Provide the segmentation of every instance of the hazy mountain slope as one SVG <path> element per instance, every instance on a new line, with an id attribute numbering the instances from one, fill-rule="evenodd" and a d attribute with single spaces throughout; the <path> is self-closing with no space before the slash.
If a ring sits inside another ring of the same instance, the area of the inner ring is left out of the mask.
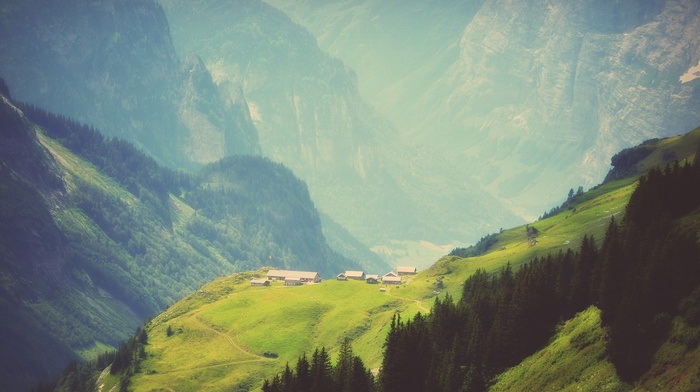
<path id="1" fill-rule="evenodd" d="M 2 126 L 0 149 L 0 305 L 4 315 L 0 324 L 0 350 L 3 354 L 0 382 L 11 390 L 22 389 L 54 375 L 73 357 L 89 358 L 127 338 L 142 321 L 207 281 L 232 272 L 268 265 L 317 271 L 328 277 L 360 266 L 333 252 L 324 241 L 319 217 L 303 183 L 282 166 L 258 157 L 231 158 L 209 166 L 200 176 L 193 177 L 165 169 L 124 141 L 105 139 L 98 133 L 77 123 L 28 106 L 24 109 L 45 128 L 40 134 L 22 113 L 1 94 L 0 119 Z M 64 147 L 74 148 L 79 156 Z"/>
<path id="2" fill-rule="evenodd" d="M 433 92 L 442 96 L 448 91 L 448 105 L 432 105 L 427 108 L 427 122 L 451 117 L 447 126 L 434 133 L 419 132 L 424 140 L 443 140 L 449 135 L 454 143 L 441 145 L 468 166 L 481 165 L 492 168 L 479 180 L 498 197 L 519 202 L 529 210 L 541 203 L 548 203 L 572 182 L 590 185 L 600 180 L 607 170 L 607 159 L 617 150 L 656 136 L 668 136 L 681 129 L 692 129 L 700 122 L 698 84 L 694 82 L 682 84 L 678 78 L 698 60 L 697 28 L 700 12 L 696 1 L 634 2 L 622 4 L 590 2 L 573 4 L 566 2 L 503 4 L 491 1 L 484 4 L 462 35 L 460 60 L 447 75 L 443 87 Z"/>
<path id="3" fill-rule="evenodd" d="M 439 151 L 459 169 L 524 216 L 534 217 L 576 185 L 591 186 L 601 181 L 608 169 L 608 159 L 617 151 L 653 137 L 665 137 L 700 124 L 700 83 L 689 70 L 700 62 L 698 30 L 700 11 L 697 2 L 684 0 L 608 2 L 594 0 L 574 3 L 564 1 L 388 2 L 359 1 L 345 2 L 297 2 L 270 0 L 317 35 L 321 46 L 355 68 L 363 91 L 382 90 L 367 96 L 397 127 L 401 134 Z M 385 76 L 389 68 L 393 75 L 411 75 L 392 84 L 374 83 L 375 79 L 394 80 Z"/>
<path id="4" fill-rule="evenodd" d="M 162 162 L 180 167 L 190 168 L 211 162 L 234 153 L 258 153 L 259 149 L 255 128 L 250 121 L 245 100 L 234 85 L 223 91 L 213 85 L 206 70 L 198 66 L 196 58 L 181 62 L 172 45 L 167 21 L 161 8 L 154 1 L 96 1 L 74 0 L 59 3 L 45 0 L 18 1 L 3 2 L 0 17 L 1 50 L 0 73 L 19 99 L 98 127 L 108 134 L 131 140 Z"/>
<path id="5" fill-rule="evenodd" d="M 310 191 L 318 207 L 368 245 L 388 245 L 390 240 L 425 240 L 436 242 L 468 241 L 500 224 L 517 222 L 516 218 L 443 159 L 440 153 L 415 143 L 402 141 L 393 126 L 375 112 L 360 96 L 354 72 L 339 61 L 322 52 L 310 34 L 279 11 L 261 2 L 247 1 L 229 2 L 221 1 L 193 2 L 163 0 L 162 4 L 169 19 L 175 45 L 180 53 L 195 51 L 200 54 L 216 81 L 241 84 L 260 136 L 260 142 L 265 155 L 288 166 L 309 184 Z M 448 220 L 455 223 L 449 226 L 440 223 Z"/>
<path id="6" fill-rule="evenodd" d="M 341 59 L 358 74 L 358 84 L 363 95 L 382 115 L 386 116 L 402 130 L 405 124 L 399 113 L 408 111 L 406 106 L 411 105 L 415 109 L 415 102 L 458 61 L 460 49 L 459 44 L 461 34 L 479 9 L 483 1 L 464 0 L 460 1 L 383 1 L 379 0 L 329 1 L 318 2 L 312 1 L 265 0 L 270 4 L 287 13 L 291 18 L 311 31 L 318 41 L 320 47 L 332 55 Z"/>

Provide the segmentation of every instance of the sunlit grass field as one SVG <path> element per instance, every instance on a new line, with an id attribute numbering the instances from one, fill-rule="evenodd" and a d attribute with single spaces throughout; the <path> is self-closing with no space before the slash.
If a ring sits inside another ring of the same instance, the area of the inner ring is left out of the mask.
<path id="1" fill-rule="evenodd" d="M 590 307 L 562 325 L 551 340 L 547 347 L 527 358 L 518 365 L 499 375 L 495 383 L 490 390 L 495 391 L 624 391 L 631 388 L 619 379 L 613 366 L 606 358 L 605 330 L 601 327 L 600 312 L 596 307 Z"/>
<path id="2" fill-rule="evenodd" d="M 428 269 L 404 278 L 401 286 L 386 286 L 386 293 L 378 290 L 385 285 L 374 285 L 359 281 L 325 281 L 320 284 L 288 287 L 276 282 L 269 287 L 253 287 L 248 281 L 253 277 L 264 276 L 265 270 L 234 275 L 214 281 L 172 306 L 152 321 L 147 328 L 149 335 L 148 356 L 142 365 L 142 372 L 132 380 L 136 390 L 174 389 L 181 391 L 260 388 L 263 379 L 283 370 L 286 363 L 294 364 L 302 353 L 310 356 L 315 348 L 327 347 L 333 356 L 339 344 L 345 337 L 350 338 L 354 352 L 362 357 L 368 367 L 377 369 L 381 364 L 382 346 L 392 318 L 397 312 L 404 319 L 429 310 L 436 295 L 447 293 L 459 298 L 462 283 L 478 268 L 496 272 L 510 262 L 515 268 L 535 257 L 569 248 L 577 249 L 584 234 L 601 238 L 612 215 L 620 217 L 635 186 L 633 179 L 607 184 L 586 194 L 570 209 L 550 218 L 530 224 L 539 230 L 536 244 L 532 246 L 528 243 L 525 226 L 504 230 L 492 250 L 484 255 L 471 258 L 444 257 Z M 168 337 L 168 327 L 174 332 Z"/>

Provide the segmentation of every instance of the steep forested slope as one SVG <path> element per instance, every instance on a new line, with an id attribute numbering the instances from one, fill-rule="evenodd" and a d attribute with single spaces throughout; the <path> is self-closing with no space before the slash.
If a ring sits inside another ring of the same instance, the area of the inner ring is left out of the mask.
<path id="1" fill-rule="evenodd" d="M 97 351 L 125 340 L 142 321 L 210 279 L 235 271 L 257 268 L 263 265 L 316 270 L 326 277 L 358 265 L 333 252 L 324 241 L 319 218 L 304 184 L 282 166 L 258 157 L 232 158 L 209 167 L 196 177 L 164 168 L 125 141 L 106 138 L 92 128 L 25 104 L 22 112 L 2 95 L 1 203 L 0 272 L 2 278 L 0 304 L 3 310 L 0 350 L 14 356 L 3 356 L 2 383 L 15 389 L 52 375 L 74 356 L 92 357 Z"/>

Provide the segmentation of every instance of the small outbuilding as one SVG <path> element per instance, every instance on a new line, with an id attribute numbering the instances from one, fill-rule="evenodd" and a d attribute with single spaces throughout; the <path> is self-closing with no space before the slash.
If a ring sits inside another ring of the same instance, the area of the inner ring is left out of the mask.
<path id="1" fill-rule="evenodd" d="M 401 277 L 386 276 L 382 279 L 382 283 L 387 284 L 401 284 Z"/>
<path id="2" fill-rule="evenodd" d="M 398 275 L 412 275 L 417 273 L 417 268 L 413 266 L 398 266 L 397 269 Z"/>
<path id="3" fill-rule="evenodd" d="M 336 278 L 337 280 L 342 281 L 347 281 L 347 275 L 346 277 L 345 273 L 341 273 L 336 276 Z"/>
<path id="4" fill-rule="evenodd" d="M 299 286 L 303 284 L 302 280 L 300 278 L 292 277 L 289 277 L 285 278 L 285 286 Z"/>
<path id="5" fill-rule="evenodd" d="M 258 279 L 251 279 L 251 281 L 250 281 L 252 286 L 270 286 L 270 282 L 268 279 L 264 278 L 260 278 Z"/>
<path id="6" fill-rule="evenodd" d="M 370 275 L 366 275 L 366 283 L 371 284 L 375 284 L 379 283 L 379 276 L 374 274 L 368 274 Z"/>

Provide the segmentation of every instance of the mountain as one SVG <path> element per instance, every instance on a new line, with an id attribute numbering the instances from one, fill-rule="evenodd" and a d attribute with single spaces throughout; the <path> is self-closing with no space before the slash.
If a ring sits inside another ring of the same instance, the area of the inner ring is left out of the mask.
<path id="1" fill-rule="evenodd" d="M 328 2 L 269 0 L 314 34 L 322 48 L 350 65 L 357 73 L 361 91 L 372 105 L 393 123 L 402 136 L 441 152 L 443 158 L 452 163 L 454 172 L 477 183 L 522 216 L 532 220 L 543 208 L 559 202 L 568 189 L 581 185 L 588 187 L 600 182 L 608 171 L 610 157 L 616 152 L 651 138 L 672 136 L 679 130 L 692 130 L 699 122 L 700 84 L 693 70 L 700 60 L 697 26 L 700 22 L 700 6 L 693 0 L 603 2 L 595 0 L 572 3 L 564 1 L 433 1 L 429 2 L 345 1 Z"/>
<path id="2" fill-rule="evenodd" d="M 5 6 L 0 21 L 3 36 L 0 72 L 21 100 L 91 125 L 109 134 L 130 141 L 168 167 L 192 171 L 230 154 L 263 154 L 276 162 L 282 162 L 308 183 L 311 194 L 318 207 L 362 242 L 388 258 L 417 260 L 415 254 L 439 255 L 438 249 L 475 240 L 484 232 L 522 221 L 442 157 L 442 153 L 419 142 L 399 138 L 395 128 L 360 97 L 354 72 L 340 61 L 321 52 L 312 36 L 281 12 L 261 2 L 194 2 L 162 1 L 162 6 L 153 2 L 71 0 L 58 6 L 46 0 L 34 0 Z M 442 189 L 430 199 L 423 196 L 432 189 Z M 456 224 L 447 226 L 438 222 L 452 219 Z"/>
<path id="3" fill-rule="evenodd" d="M 387 374 L 386 351 L 392 337 L 404 336 L 407 346 L 393 353 L 396 357 L 407 356 L 406 365 L 393 368 L 404 376 L 394 379 L 396 388 L 424 374 L 428 368 L 457 366 L 454 375 L 467 370 L 457 349 L 481 343 L 481 350 L 474 351 L 474 358 L 489 358 L 479 377 L 497 374 L 505 370 L 500 356 L 514 366 L 531 353 L 533 357 L 497 377 L 496 389 L 538 384 L 551 387 L 616 385 L 620 389 L 654 387 L 666 390 L 678 385 L 679 375 L 687 385 L 696 385 L 698 317 L 697 289 L 686 290 L 688 279 L 697 281 L 697 259 L 682 268 L 674 267 L 691 247 L 698 255 L 698 205 L 687 190 L 698 185 L 693 180 L 669 181 L 670 177 L 690 173 L 679 164 L 697 162 L 700 128 L 687 134 L 655 141 L 656 149 L 636 164 L 660 167 L 639 182 L 636 175 L 608 181 L 572 199 L 559 213 L 530 224 L 501 231 L 480 254 L 468 257 L 447 255 L 416 275 L 404 277 L 403 284 L 379 286 L 353 281 L 328 280 L 319 284 L 290 288 L 274 283 L 269 287 L 252 286 L 248 279 L 265 275 L 265 269 L 225 277 L 211 283 L 176 304 L 144 326 L 149 342 L 143 346 L 144 358 L 137 360 L 139 370 L 127 379 L 135 389 L 175 388 L 189 391 L 205 386 L 211 390 L 254 389 L 261 387 L 263 379 L 284 371 L 286 364 L 321 347 L 325 347 L 333 359 L 346 336 L 354 350 L 371 369 L 382 366 Z M 609 267 L 587 266 L 585 254 L 604 255 L 612 249 L 609 242 L 611 222 L 628 222 L 648 214 L 662 216 L 672 209 L 673 230 L 664 224 L 639 226 L 643 230 L 661 231 L 646 243 L 646 250 L 625 248 L 624 253 L 644 264 L 657 258 L 667 268 L 653 269 L 659 278 L 681 273 L 675 284 L 648 291 L 649 268 L 623 274 L 617 285 L 603 285 L 600 293 L 638 288 L 638 292 L 608 297 L 631 302 L 620 309 L 655 309 L 668 298 L 691 294 L 661 314 L 652 317 L 654 329 L 637 328 L 622 324 L 631 334 L 665 331 L 653 339 L 643 338 L 639 359 L 658 349 L 647 372 L 631 382 L 617 353 L 621 347 L 618 338 L 619 326 L 611 326 L 610 302 L 601 299 L 599 311 L 585 303 L 595 292 L 582 283 L 607 276 Z M 450 346 L 431 361 L 431 344 Z M 456 331 L 471 333 L 474 338 L 464 342 L 451 336 Z M 484 328 L 465 328 L 466 320 L 482 319 Z M 553 306 L 565 315 L 561 319 L 544 310 Z M 106 386 L 119 384 L 118 380 L 101 377 Z M 664 202 L 650 197 L 658 191 Z M 492 331 L 505 334 L 501 342 Z M 438 337 L 426 335 L 434 330 L 440 331 Z M 570 320 L 555 330 L 556 322 Z M 513 340 L 513 333 L 528 334 Z M 557 275 L 557 284 L 546 280 Z M 571 288 L 572 294 L 559 295 Z M 649 209 L 648 201 L 658 207 Z M 452 298 L 463 302 L 451 304 Z"/>
<path id="4" fill-rule="evenodd" d="M 3 87 L 0 116 L 0 222 L 0 309 L 4 315 L 0 324 L 0 350 L 3 354 L 0 381 L 8 390 L 20 390 L 52 377 L 72 358 L 88 359 L 123 342 L 146 319 L 206 282 L 223 275 L 267 265 L 281 268 L 315 270 L 327 278 L 347 269 L 356 269 L 360 266 L 332 251 L 323 237 L 320 218 L 311 201 L 305 185 L 286 168 L 263 158 L 248 156 L 230 157 L 209 165 L 195 176 L 160 167 L 154 160 L 121 139 L 106 138 L 92 128 L 29 105 L 14 106 Z"/>
<path id="5" fill-rule="evenodd" d="M 278 10 L 260 2 L 240 1 L 234 2 L 218 1 L 194 2 L 166 0 L 161 2 L 169 21 L 175 47 L 180 54 L 195 51 L 200 55 L 217 83 L 241 85 L 259 136 L 263 154 L 288 166 L 309 184 L 310 191 L 319 208 L 369 246 L 393 248 L 392 241 L 427 241 L 439 244 L 464 242 L 487 230 L 496 230 L 498 222 L 519 222 L 516 217 L 467 179 L 461 178 L 450 163 L 442 159 L 440 152 L 426 148 L 423 144 L 401 139 L 393 126 L 365 102 L 359 91 L 354 70 L 320 50 L 314 37 Z M 456 224 L 448 226 L 438 223 L 449 219 Z"/>
<path id="6" fill-rule="evenodd" d="M 110 135 L 132 141 L 162 163 L 181 168 L 194 169 L 229 155 L 240 153 L 258 154 L 260 150 L 256 132 L 239 86 L 215 86 L 208 72 L 193 54 L 181 60 L 177 57 L 170 37 L 168 23 L 162 9 L 154 1 L 98 1 L 74 0 L 57 3 L 45 0 L 32 0 L 21 2 L 5 2 L 0 19 L 0 31 L 4 38 L 0 44 L 3 57 L 0 63 L 0 73 L 18 99 L 91 125 Z"/>

